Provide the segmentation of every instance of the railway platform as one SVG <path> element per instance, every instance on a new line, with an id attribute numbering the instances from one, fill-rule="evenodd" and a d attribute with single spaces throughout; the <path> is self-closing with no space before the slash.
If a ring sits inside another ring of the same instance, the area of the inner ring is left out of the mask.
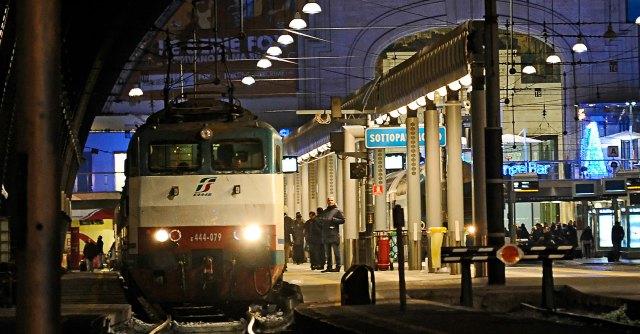
<path id="1" fill-rule="evenodd" d="M 62 329 L 64 333 L 71 332 L 77 329 L 83 331 L 89 328 L 97 330 L 108 328 L 127 321 L 132 318 L 132 310 L 126 299 L 118 272 L 96 271 L 92 273 L 86 272 L 69 272 L 62 275 L 61 280 L 61 303 Z M 0 327 L 5 334 L 14 332 L 16 309 L 12 308 L 0 308 Z"/>

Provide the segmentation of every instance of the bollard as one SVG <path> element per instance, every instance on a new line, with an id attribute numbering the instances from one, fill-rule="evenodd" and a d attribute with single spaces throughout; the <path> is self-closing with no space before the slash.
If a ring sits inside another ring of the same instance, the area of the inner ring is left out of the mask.
<path id="1" fill-rule="evenodd" d="M 554 309 L 554 295 L 553 297 L 554 289 L 554 285 L 552 265 L 552 260 L 548 258 L 544 258 L 542 261 L 543 268 L 542 287 L 542 307 L 550 310 Z"/>
<path id="2" fill-rule="evenodd" d="M 400 310 L 404 312 L 406 309 L 406 286 L 404 268 L 404 243 L 403 236 L 404 216 L 404 212 L 401 206 L 396 204 L 393 209 L 393 224 L 397 234 L 398 262 L 399 286 Z"/>
<path id="3" fill-rule="evenodd" d="M 461 266 L 461 288 L 460 305 L 468 307 L 473 307 L 473 294 L 472 289 L 471 266 L 471 261 L 466 259 L 465 259 L 460 262 Z"/>

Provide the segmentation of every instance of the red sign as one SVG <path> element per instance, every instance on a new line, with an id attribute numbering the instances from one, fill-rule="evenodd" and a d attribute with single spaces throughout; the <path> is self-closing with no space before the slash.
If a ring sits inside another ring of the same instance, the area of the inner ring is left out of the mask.
<path id="1" fill-rule="evenodd" d="M 374 184 L 372 187 L 372 192 L 374 196 L 382 195 L 384 192 L 384 187 L 385 186 L 381 185 Z"/>
<path id="2" fill-rule="evenodd" d="M 523 255 L 522 250 L 518 246 L 511 244 L 506 244 L 499 249 L 496 253 L 497 258 L 507 265 L 514 265 L 519 262 Z"/>

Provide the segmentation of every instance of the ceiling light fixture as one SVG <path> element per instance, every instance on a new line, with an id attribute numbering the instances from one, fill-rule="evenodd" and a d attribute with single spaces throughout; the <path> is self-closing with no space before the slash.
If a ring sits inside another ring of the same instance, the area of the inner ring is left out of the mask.
<path id="1" fill-rule="evenodd" d="M 446 86 L 443 86 L 437 89 L 437 93 L 442 97 L 446 96 L 447 94 L 447 90 Z"/>
<path id="2" fill-rule="evenodd" d="M 400 115 L 404 115 L 407 114 L 407 106 L 403 106 L 397 109 L 397 110 Z"/>
<path id="3" fill-rule="evenodd" d="M 546 62 L 549 64 L 556 64 L 561 62 L 561 60 L 559 56 L 554 53 L 552 53 L 546 58 Z"/>
<path id="4" fill-rule="evenodd" d="M 314 14 L 320 13 L 322 10 L 320 6 L 316 1 L 312 0 L 310 0 L 304 5 L 302 10 L 304 13 L 313 15 Z"/>
<path id="5" fill-rule="evenodd" d="M 257 67 L 264 69 L 268 68 L 272 66 L 272 64 L 270 60 L 266 58 L 261 58 L 257 63 Z"/>
<path id="6" fill-rule="evenodd" d="M 459 91 L 457 90 L 461 89 L 462 85 L 456 80 L 448 84 L 448 87 L 453 91 Z"/>
<path id="7" fill-rule="evenodd" d="M 466 74 L 468 75 L 463 76 L 459 81 L 462 86 L 466 87 L 471 86 L 472 82 L 472 79 L 471 74 Z"/>
<path id="8" fill-rule="evenodd" d="M 435 98 L 435 91 L 433 91 L 428 93 L 427 92 L 426 96 L 429 100 L 433 101 Z"/>
<path id="9" fill-rule="evenodd" d="M 422 107 L 426 106 L 426 97 L 424 96 L 422 96 L 415 100 L 415 104 L 416 102 L 418 106 Z"/>
<path id="10" fill-rule="evenodd" d="M 293 37 L 291 35 L 287 34 L 283 34 L 278 37 L 277 42 L 285 46 L 293 43 L 294 41 Z"/>
<path id="11" fill-rule="evenodd" d="M 584 41 L 583 35 L 580 33 L 578 36 L 576 43 L 573 45 L 572 50 L 577 53 L 582 53 L 588 51 L 588 49 Z"/>
<path id="12" fill-rule="evenodd" d="M 266 53 L 272 56 L 278 56 L 282 54 L 282 50 L 280 47 L 276 46 L 272 46 L 267 49 Z"/>
<path id="13" fill-rule="evenodd" d="M 249 86 L 255 83 L 255 79 L 251 76 L 246 76 L 240 81 L 244 84 L 248 86 Z"/>
<path id="14" fill-rule="evenodd" d="M 143 92 L 141 88 L 137 85 L 136 85 L 129 91 L 128 95 L 131 97 L 139 97 L 143 95 Z"/>
<path id="15" fill-rule="evenodd" d="M 302 19 L 300 12 L 296 12 L 294 18 L 289 24 L 289 26 L 291 29 L 298 30 L 306 28 L 307 26 L 306 22 Z"/>
<path id="16" fill-rule="evenodd" d="M 523 73 L 526 74 L 535 74 L 537 72 L 536 68 L 532 65 L 531 64 L 527 64 L 522 70 Z"/>

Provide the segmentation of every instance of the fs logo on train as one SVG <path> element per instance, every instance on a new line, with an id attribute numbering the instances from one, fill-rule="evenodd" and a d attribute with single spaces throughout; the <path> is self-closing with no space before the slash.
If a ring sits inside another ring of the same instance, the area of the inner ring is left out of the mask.
<path id="1" fill-rule="evenodd" d="M 216 177 L 206 177 L 201 179 L 196 187 L 195 191 L 193 195 L 194 196 L 212 196 L 211 189 L 216 180 Z"/>

